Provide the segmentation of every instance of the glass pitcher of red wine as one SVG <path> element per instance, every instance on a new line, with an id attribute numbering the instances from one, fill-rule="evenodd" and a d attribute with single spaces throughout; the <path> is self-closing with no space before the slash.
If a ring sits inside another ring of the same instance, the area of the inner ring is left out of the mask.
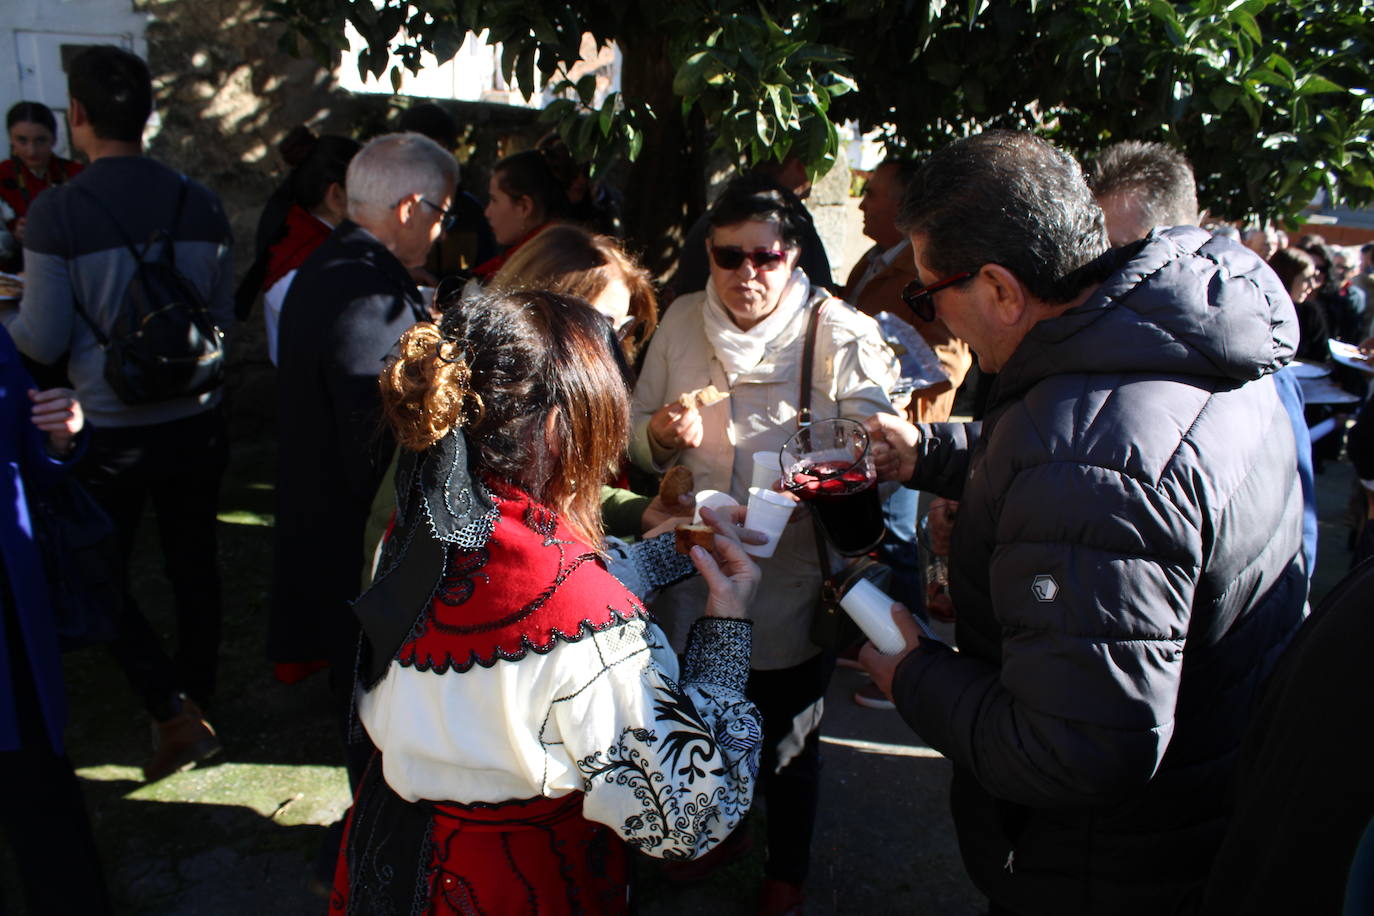
<path id="1" fill-rule="evenodd" d="M 885 524 L 867 432 L 861 423 L 844 418 L 819 419 L 798 431 L 785 442 L 779 453 L 784 488 L 802 500 L 814 514 L 826 538 L 837 552 L 844 556 L 862 556 L 876 548 L 885 534 Z"/>

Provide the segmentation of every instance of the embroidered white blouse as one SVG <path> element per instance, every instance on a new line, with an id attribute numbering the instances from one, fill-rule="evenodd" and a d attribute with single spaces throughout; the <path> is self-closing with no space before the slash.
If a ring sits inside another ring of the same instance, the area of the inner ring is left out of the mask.
<path id="1" fill-rule="evenodd" d="M 634 847 L 659 858 L 690 858 L 705 852 L 731 832 L 750 808 L 762 734 L 758 711 L 742 694 L 749 670 L 750 632 L 749 622 L 704 618 L 693 627 L 682 671 L 660 628 L 638 617 L 571 641 L 557 641 L 546 655 L 530 651 L 521 658 L 440 674 L 393 662 L 382 680 L 358 698 L 358 715 L 382 755 L 385 780 L 402 798 L 463 804 L 490 803 L 583 792 L 583 816 L 609 826 Z"/>

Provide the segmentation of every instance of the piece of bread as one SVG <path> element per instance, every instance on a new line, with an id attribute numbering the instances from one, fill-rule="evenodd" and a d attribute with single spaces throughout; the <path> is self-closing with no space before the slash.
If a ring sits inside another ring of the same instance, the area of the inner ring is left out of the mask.
<path id="1" fill-rule="evenodd" d="M 702 408 L 711 406 L 730 397 L 729 392 L 720 391 L 713 383 L 701 388 L 680 395 L 676 402 L 685 408 Z"/>
<path id="2" fill-rule="evenodd" d="M 704 525 L 679 525 L 675 530 L 675 550 L 681 554 L 689 554 L 692 546 L 700 546 L 704 549 L 709 551 L 713 550 L 715 533 L 711 527 Z"/>
<path id="3" fill-rule="evenodd" d="M 661 501 L 671 512 L 680 508 L 680 500 L 682 496 L 693 493 L 695 489 L 693 472 L 685 466 L 679 465 L 669 469 L 662 478 L 659 488 L 659 497 Z"/>

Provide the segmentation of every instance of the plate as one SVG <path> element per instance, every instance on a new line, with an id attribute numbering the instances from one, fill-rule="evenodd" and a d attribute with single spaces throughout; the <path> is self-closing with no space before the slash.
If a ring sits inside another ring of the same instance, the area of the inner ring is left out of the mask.
<path id="1" fill-rule="evenodd" d="M 897 355 L 900 367 L 899 389 L 895 393 L 927 388 L 949 380 L 934 351 L 914 327 L 891 313 L 884 311 L 875 316 L 884 339 Z"/>
<path id="2" fill-rule="evenodd" d="M 1300 384 L 1305 404 L 1355 404 L 1360 402 L 1361 398 L 1342 389 L 1332 382 L 1326 379 L 1301 379 Z"/>
<path id="3" fill-rule="evenodd" d="M 1331 372 L 1330 367 L 1318 363 L 1301 360 L 1293 360 L 1287 367 L 1296 379 L 1309 379 L 1327 377 Z"/>
<path id="4" fill-rule="evenodd" d="M 1332 338 L 1328 340 L 1328 347 L 1334 359 L 1342 365 L 1360 370 L 1370 374 L 1374 374 L 1374 364 L 1355 346 Z"/>

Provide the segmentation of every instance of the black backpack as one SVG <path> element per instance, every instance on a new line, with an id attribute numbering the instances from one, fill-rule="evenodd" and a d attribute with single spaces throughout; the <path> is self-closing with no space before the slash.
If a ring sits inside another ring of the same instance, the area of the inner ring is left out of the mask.
<path id="1" fill-rule="evenodd" d="M 189 181 L 183 174 L 170 227 L 155 230 L 140 252 L 109 208 L 93 194 L 77 184 L 72 185 L 107 214 L 137 265 L 125 293 L 113 326 L 107 334 L 98 327 L 77 300 L 75 309 L 91 330 L 105 355 L 104 378 L 119 398 L 127 404 L 144 404 L 203 394 L 223 384 L 225 359 L 223 331 L 215 324 L 204 295 L 175 266 L 174 232 L 179 224 Z M 156 259 L 146 260 L 147 252 L 159 241 L 162 247 Z"/>

